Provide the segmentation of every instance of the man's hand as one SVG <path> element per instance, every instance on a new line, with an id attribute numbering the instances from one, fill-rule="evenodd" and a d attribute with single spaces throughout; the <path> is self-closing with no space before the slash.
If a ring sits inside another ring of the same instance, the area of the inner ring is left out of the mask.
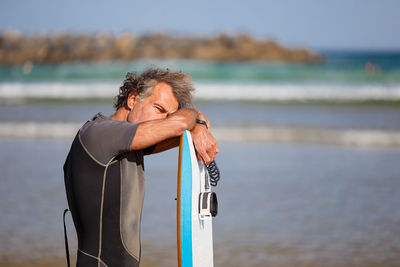
<path id="1" fill-rule="evenodd" d="M 210 128 L 210 124 L 206 117 L 198 110 L 198 119 L 206 121 L 208 128 L 204 125 L 200 124 L 196 124 L 194 128 L 191 131 L 193 142 L 197 153 L 197 159 L 205 161 L 207 165 L 212 162 L 215 158 L 219 150 L 216 139 L 214 138 L 209 130 Z"/>

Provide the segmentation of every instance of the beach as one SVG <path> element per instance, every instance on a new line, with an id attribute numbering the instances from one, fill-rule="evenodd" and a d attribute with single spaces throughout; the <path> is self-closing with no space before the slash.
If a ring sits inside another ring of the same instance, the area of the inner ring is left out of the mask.
<path id="1" fill-rule="evenodd" d="M 211 130 L 218 140 L 220 151 L 216 160 L 221 172 L 221 180 L 215 189 L 219 202 L 219 213 L 213 224 L 214 252 L 215 266 L 400 266 L 400 196 L 397 191 L 400 186 L 400 65 L 399 54 L 325 53 L 327 62 L 321 66 L 305 65 L 246 63 L 210 63 L 191 61 L 156 61 L 157 66 L 166 66 L 191 73 L 196 86 L 195 105 L 211 120 Z M 0 266 L 66 266 L 62 217 L 63 210 L 67 207 L 62 168 L 74 135 L 82 124 L 99 112 L 105 115 L 113 114 L 112 99 L 127 71 L 140 70 L 151 64 L 143 61 L 127 63 L 77 63 L 33 66 L 25 75 L 23 67 L 0 67 L 0 209 L 2 216 L 0 223 Z M 174 150 L 145 157 L 146 187 L 142 223 L 142 266 L 176 266 L 176 185 L 178 150 Z M 71 255 L 76 256 L 76 235 L 70 215 L 66 219 Z M 376 74 L 367 73 L 366 62 L 376 65 Z"/>
<path id="2" fill-rule="evenodd" d="M 400 213 L 397 208 L 400 203 L 400 198 L 397 193 L 399 168 L 396 163 L 400 153 L 398 149 L 371 149 L 299 144 L 295 145 L 269 144 L 221 144 L 221 152 L 217 161 L 224 176 L 216 189 L 219 199 L 220 212 L 214 221 L 214 247 L 216 266 L 290 266 L 294 265 L 317 266 L 367 266 L 381 265 L 394 266 L 399 262 L 399 227 Z M 2 211 L 5 216 L 1 223 L 1 246 L 3 266 L 15 266 L 13 262 L 33 266 L 51 266 L 55 261 L 64 262 L 62 211 L 67 207 L 64 194 L 61 167 L 69 145 L 68 141 L 50 140 L 28 141 L 2 140 L 2 160 L 6 151 L 8 167 L 3 175 L 3 185 L 1 195 Z M 146 192 L 142 223 L 143 265 L 176 266 L 175 216 L 176 164 L 177 153 L 176 149 L 165 154 L 153 155 L 146 158 Z M 76 239 L 71 218 L 67 222 L 72 256 L 76 248 Z M 243 161 L 238 152 L 248 159 Z M 17 160 L 23 164 L 11 164 Z"/>

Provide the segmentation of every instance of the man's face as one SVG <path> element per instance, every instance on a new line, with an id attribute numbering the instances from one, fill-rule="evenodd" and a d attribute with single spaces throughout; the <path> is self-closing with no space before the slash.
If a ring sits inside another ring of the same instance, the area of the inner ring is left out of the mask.
<path id="1" fill-rule="evenodd" d="M 165 83 L 161 82 L 156 84 L 151 95 L 147 97 L 141 102 L 137 101 L 139 100 L 138 96 L 131 95 L 128 99 L 128 105 L 131 109 L 126 120 L 131 123 L 138 123 L 151 120 L 164 119 L 170 114 L 178 110 L 178 102 L 176 98 L 173 93 L 171 86 Z"/>

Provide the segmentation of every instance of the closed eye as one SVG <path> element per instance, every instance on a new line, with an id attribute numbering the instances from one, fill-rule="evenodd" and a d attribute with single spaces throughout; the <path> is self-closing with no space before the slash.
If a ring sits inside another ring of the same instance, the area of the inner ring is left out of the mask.
<path id="1" fill-rule="evenodd" d="M 161 113 L 165 113 L 166 111 L 163 107 L 158 105 L 154 105 L 155 108 Z"/>

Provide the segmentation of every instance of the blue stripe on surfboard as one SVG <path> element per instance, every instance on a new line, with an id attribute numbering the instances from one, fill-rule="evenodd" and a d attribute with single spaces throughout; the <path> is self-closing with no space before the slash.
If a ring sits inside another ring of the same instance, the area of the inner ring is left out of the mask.
<path id="1" fill-rule="evenodd" d="M 192 173 L 191 158 L 188 139 L 187 135 L 187 131 L 184 131 L 182 152 L 181 183 L 181 237 L 182 267 L 193 267 L 192 248 L 192 225 L 191 221 L 192 203 Z"/>

